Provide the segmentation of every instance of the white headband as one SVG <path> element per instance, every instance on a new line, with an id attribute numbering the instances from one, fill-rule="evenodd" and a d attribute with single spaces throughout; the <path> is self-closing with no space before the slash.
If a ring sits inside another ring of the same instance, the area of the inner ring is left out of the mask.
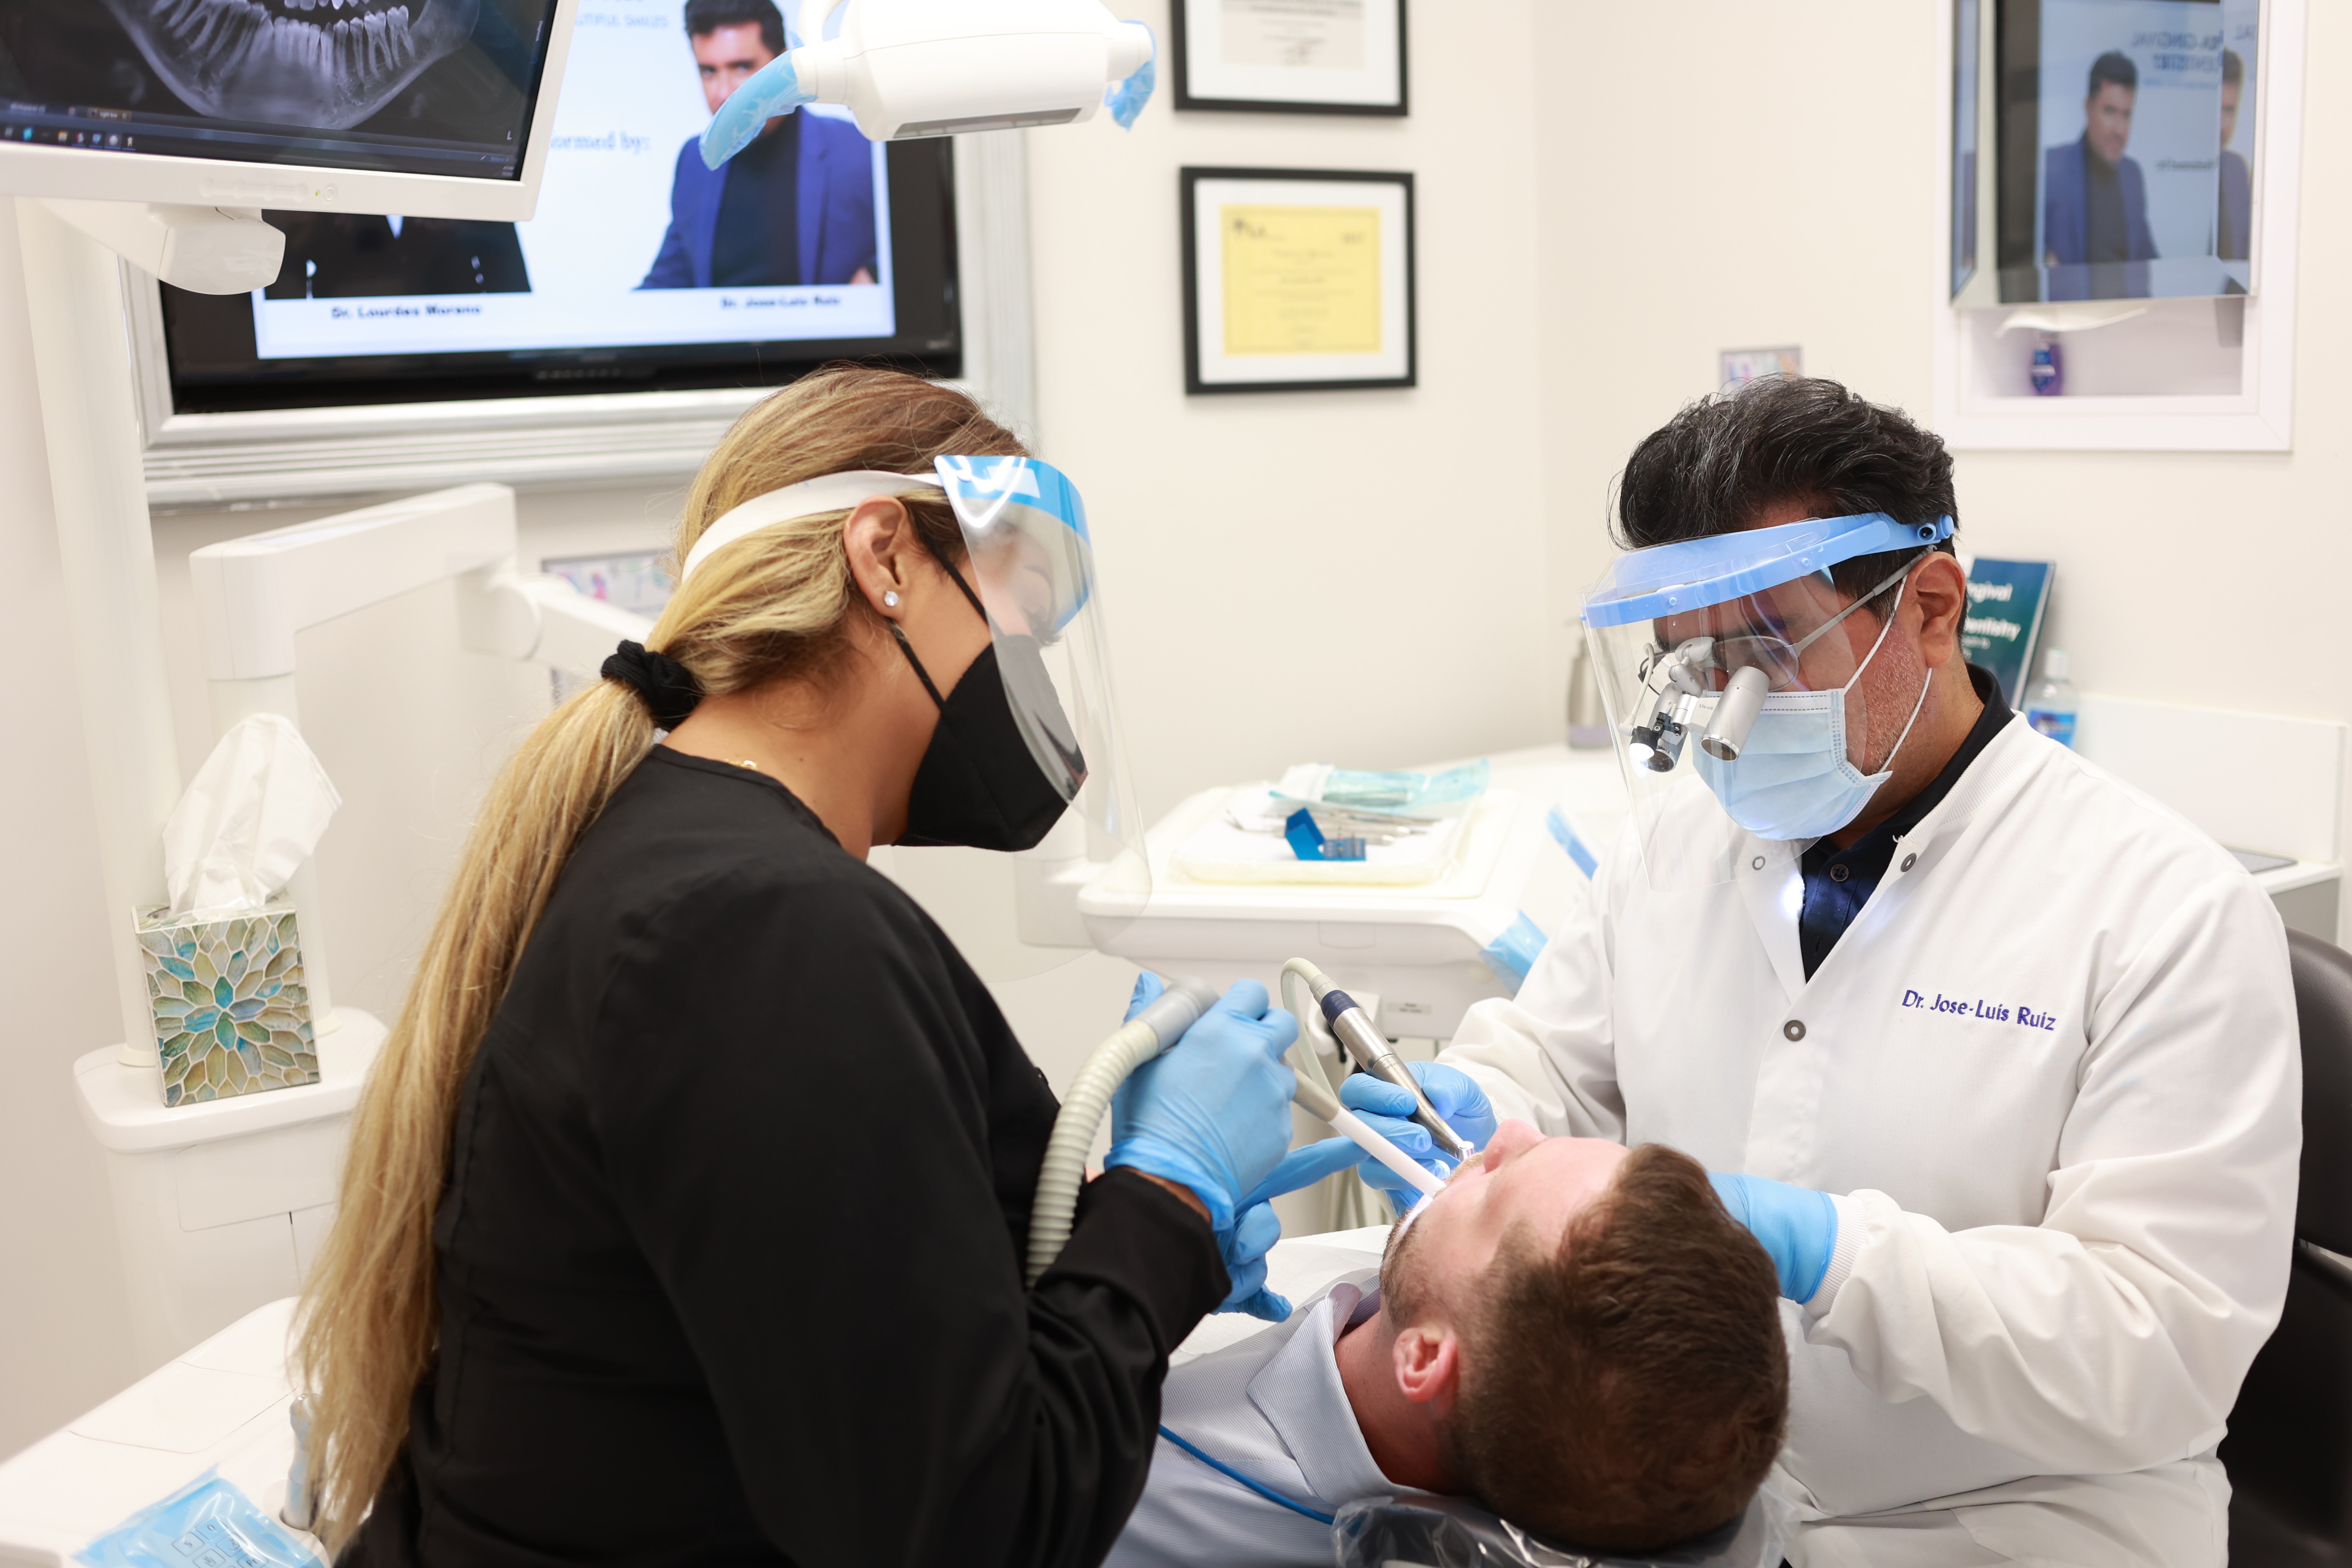
<path id="1" fill-rule="evenodd" d="M 898 497 L 925 489 L 943 491 L 945 488 L 935 476 L 859 470 L 822 476 L 756 497 L 728 511 L 703 531 L 681 565 L 680 584 L 713 553 L 759 530 L 781 522 L 853 508 L 865 500 L 877 496 Z"/>

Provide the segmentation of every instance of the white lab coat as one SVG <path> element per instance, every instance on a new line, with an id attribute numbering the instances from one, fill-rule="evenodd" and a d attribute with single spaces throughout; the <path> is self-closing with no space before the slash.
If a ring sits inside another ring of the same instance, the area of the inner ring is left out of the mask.
<path id="1" fill-rule="evenodd" d="M 1841 1218 L 1837 1253 L 1820 1293 L 1803 1308 L 1782 1303 L 1793 1354 L 1790 1435 L 1773 1482 L 1812 1521 L 1790 1555 L 1801 1568 L 1853 1563 L 1958 1565 L 2009 1561 L 2209 1568 L 2225 1562 L 2227 1484 L 2213 1453 L 2246 1369 L 2280 1316 L 2287 1278 L 2300 1143 L 2300 1058 L 2283 925 L 2269 900 L 2227 853 L 2177 816 L 2018 721 L 2011 723 L 1898 847 L 1885 880 L 1809 983 L 1799 952 L 1800 873 L 1785 858 L 1759 857 L 1701 790 L 1674 802 L 1671 831 L 1715 836 L 1737 853 L 1732 882 L 1671 893 L 1651 888 L 1629 838 L 1618 846 L 1512 999 L 1479 1004 L 1441 1058 L 1475 1076 L 1498 1109 L 1549 1131 L 1672 1144 L 1718 1171 L 1749 1173 L 1833 1194 Z"/>

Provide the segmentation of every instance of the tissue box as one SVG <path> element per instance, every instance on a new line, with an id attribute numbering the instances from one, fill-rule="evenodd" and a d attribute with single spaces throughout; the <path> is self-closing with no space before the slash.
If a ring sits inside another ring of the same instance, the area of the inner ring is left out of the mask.
<path id="1" fill-rule="evenodd" d="M 151 1013 L 160 1047 L 167 1107 L 320 1081 L 294 909 L 282 900 L 254 913 L 224 917 L 201 910 L 173 919 L 163 907 L 140 911 L 136 934 L 144 962 Z"/>

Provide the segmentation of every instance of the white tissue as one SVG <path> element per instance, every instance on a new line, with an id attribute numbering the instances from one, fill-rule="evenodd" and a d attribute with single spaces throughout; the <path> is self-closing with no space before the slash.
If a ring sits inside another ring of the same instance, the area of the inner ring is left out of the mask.
<path id="1" fill-rule="evenodd" d="M 165 874 L 173 917 L 195 910 L 237 912 L 257 910 L 278 892 L 315 847 L 341 801 L 329 777 L 290 719 L 265 712 L 243 719 L 226 732 L 179 800 L 164 827 L 163 841 Z"/>

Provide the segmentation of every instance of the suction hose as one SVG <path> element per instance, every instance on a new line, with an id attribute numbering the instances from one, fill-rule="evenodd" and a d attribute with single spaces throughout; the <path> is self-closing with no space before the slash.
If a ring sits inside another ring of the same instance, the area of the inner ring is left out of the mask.
<path id="1" fill-rule="evenodd" d="M 1220 994 L 1199 980 L 1172 981 L 1166 991 L 1092 1051 L 1080 1069 L 1058 1113 L 1048 1142 L 1032 1211 L 1025 1270 L 1026 1282 L 1033 1286 L 1059 1255 L 1068 1239 L 1084 1176 L 1085 1158 L 1114 1093 L 1130 1073 L 1171 1047 L 1205 1013 Z M 1286 1055 L 1297 1080 L 1294 1100 L 1348 1137 L 1426 1195 L 1444 1184 L 1342 1106 L 1324 1074 L 1294 992 L 1293 981 L 1305 980 L 1318 994 L 1331 988 L 1328 978 L 1307 960 L 1294 959 L 1285 965 L 1281 981 L 1285 1002 L 1301 1020 L 1300 1038 Z"/>
<path id="2" fill-rule="evenodd" d="M 1178 980 L 1090 1053 L 1058 1112 L 1048 1143 L 1033 1206 L 1027 1249 L 1026 1281 L 1032 1285 L 1056 1258 L 1068 1239 L 1084 1179 L 1084 1161 L 1113 1094 L 1129 1075 L 1174 1044 L 1218 998 L 1218 993 L 1201 981 Z"/>

